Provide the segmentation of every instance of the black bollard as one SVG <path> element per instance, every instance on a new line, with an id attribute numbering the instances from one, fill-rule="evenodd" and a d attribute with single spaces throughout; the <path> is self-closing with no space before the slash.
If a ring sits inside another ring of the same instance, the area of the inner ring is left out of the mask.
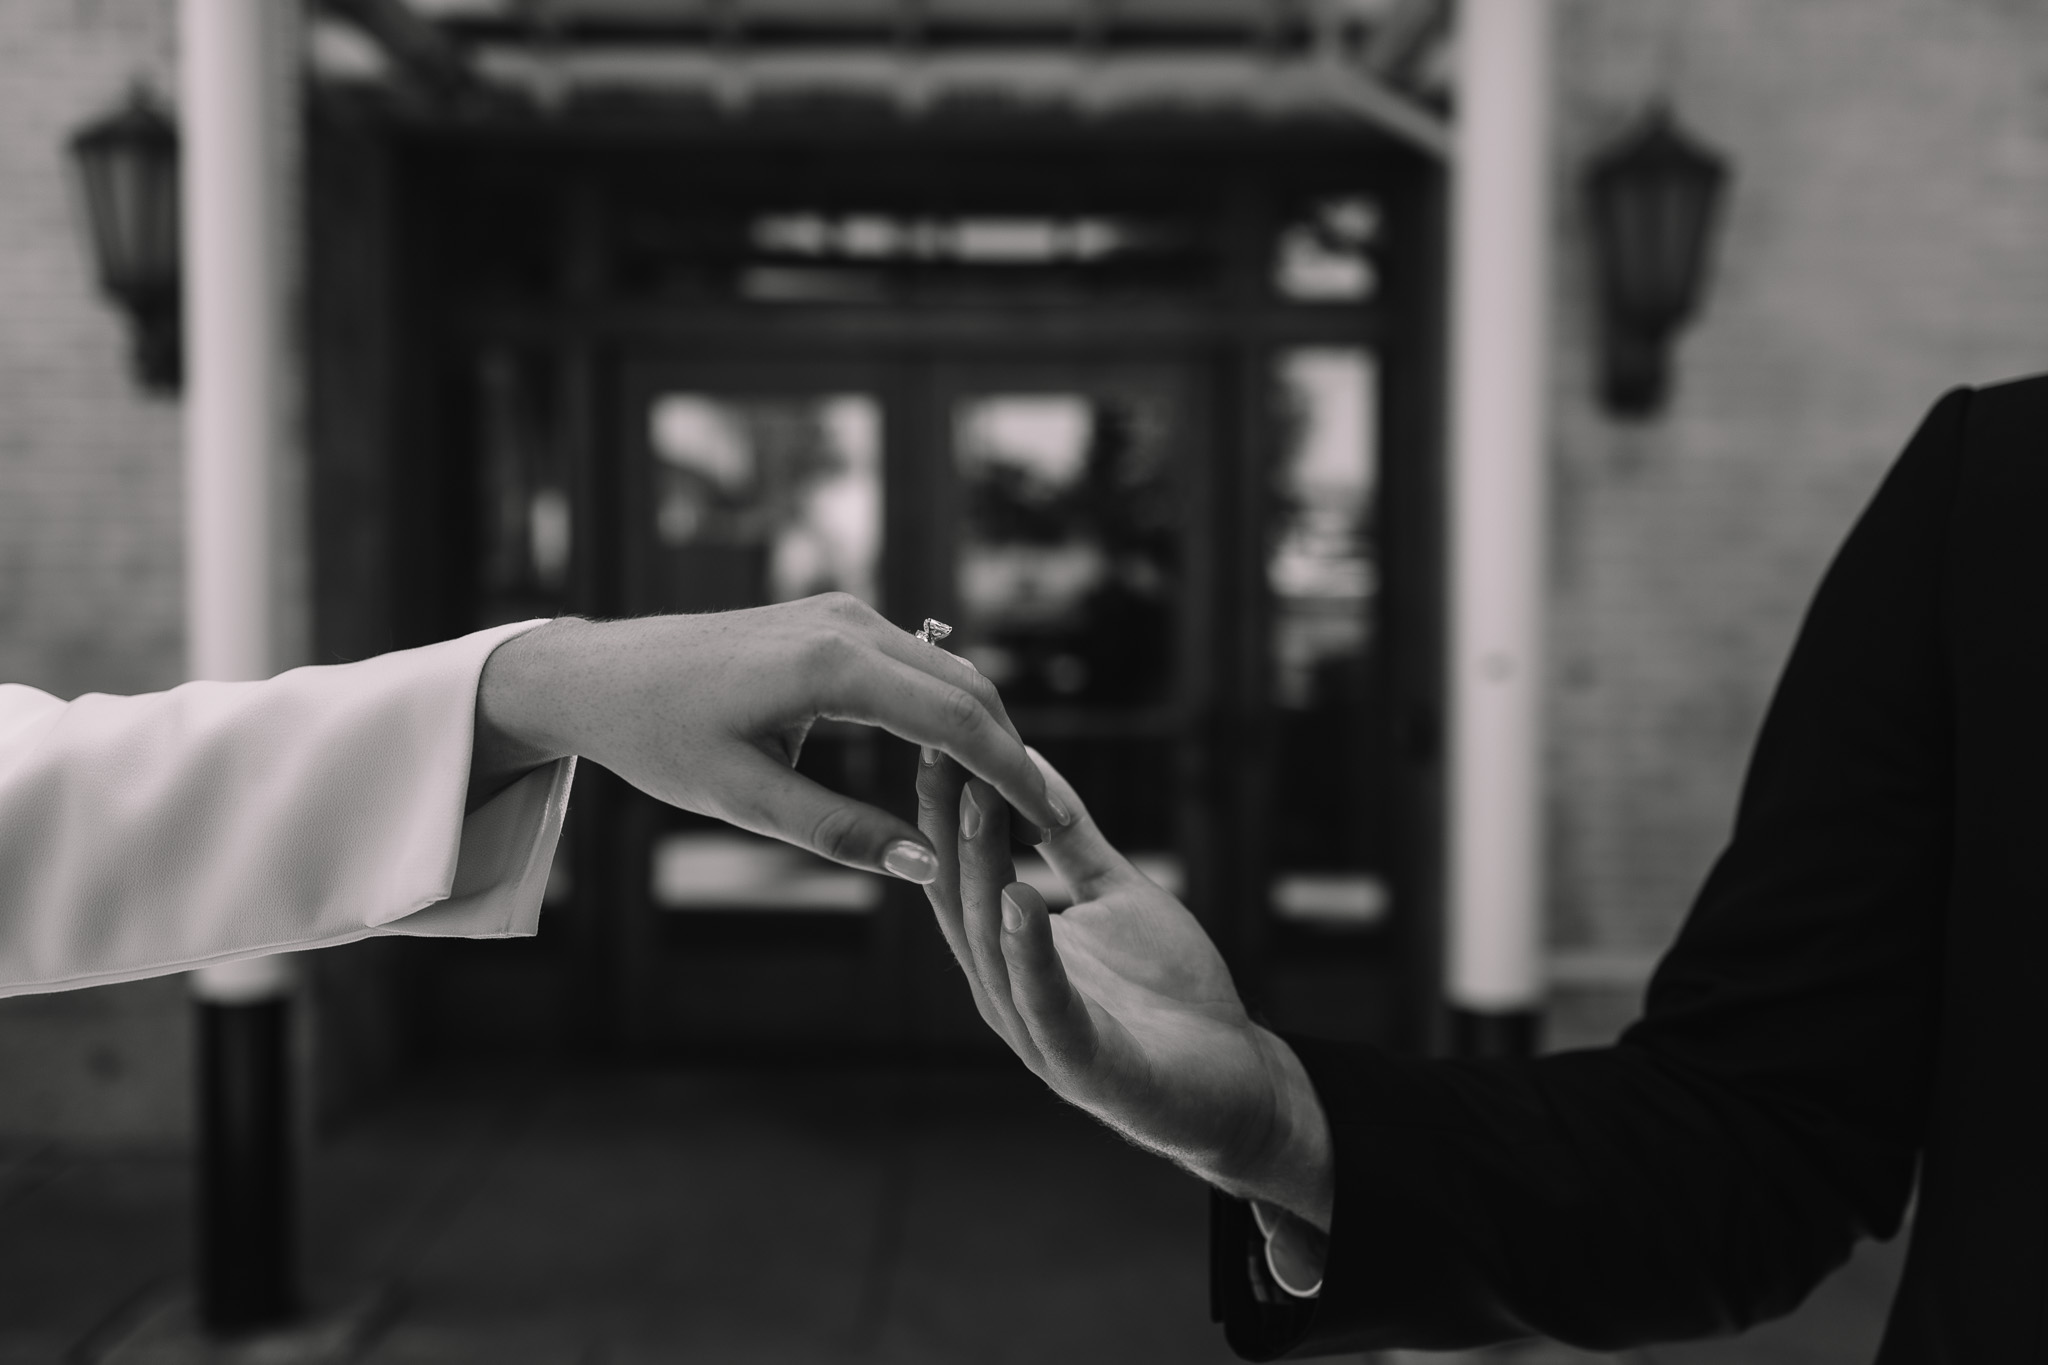
<path id="1" fill-rule="evenodd" d="M 298 1315 L 292 1111 L 290 1089 L 290 997 L 283 992 L 256 1000 L 199 999 L 198 1116 L 198 1305 L 201 1324 L 210 1334 L 231 1335 L 281 1325 Z"/>

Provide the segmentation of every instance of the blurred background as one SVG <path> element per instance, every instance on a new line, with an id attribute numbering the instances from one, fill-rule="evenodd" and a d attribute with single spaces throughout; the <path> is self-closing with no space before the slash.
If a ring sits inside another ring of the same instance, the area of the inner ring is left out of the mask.
<path id="1" fill-rule="evenodd" d="M 273 355 L 266 575 L 275 666 L 350 660 L 531 616 L 716 610 L 848 590 L 907 627 L 937 615 L 1120 844 L 1200 915 L 1269 1023 L 1428 1053 L 1459 1045 L 1460 996 L 1445 956 L 1457 835 L 1445 803 L 1458 508 L 1505 497 L 1526 544 L 1535 863 L 1517 996 L 1486 1002 L 1553 1048 L 1606 1042 L 1625 1022 L 1728 825 L 1745 751 L 1818 573 L 1920 414 L 1948 386 L 2035 371 L 2048 355 L 2048 11 L 2007 0 L 1533 0 L 1544 48 L 1519 54 L 1543 113 L 1516 246 L 1535 309 L 1516 371 L 1541 399 L 1520 483 L 1453 478 L 1460 349 L 1488 302 L 1453 308 L 1461 138 L 1464 20 L 1452 0 L 192 0 L 88 0 L 8 0 L 0 38 L 0 677 L 61 693 L 150 691 L 186 677 L 183 374 L 177 159 L 194 35 L 236 33 L 260 66 Z M 982 1026 L 917 893 L 661 807 L 586 766 L 535 940 L 507 943 L 366 942 L 303 961 L 289 1041 L 301 1320 L 345 1324 L 290 1358 L 401 1361 L 1213 1360 L 1203 1190 L 1051 1102 Z M 164 1325 L 192 1271 L 196 1049 L 189 991 L 170 979 L 0 1002 L 0 1361 L 218 1359 Z M 1749 1341 L 1638 1354 L 1639 1361 L 1826 1361 L 1868 1356 L 1895 1252 L 1874 1249 L 1790 1322 Z M 821 724 L 801 766 L 836 788 L 908 810 L 914 758 L 900 742 Z"/>

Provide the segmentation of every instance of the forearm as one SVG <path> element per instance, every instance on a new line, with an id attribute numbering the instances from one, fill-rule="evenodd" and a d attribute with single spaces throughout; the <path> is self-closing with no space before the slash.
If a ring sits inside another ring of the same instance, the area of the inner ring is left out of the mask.
<path id="1" fill-rule="evenodd" d="M 1256 1227 L 1265 1240 L 1265 1263 L 1275 1283 L 1289 1295 L 1311 1299 L 1320 1293 L 1328 1251 L 1335 1190 L 1333 1142 L 1329 1122 L 1308 1073 L 1291 1046 L 1268 1030 L 1253 1026 L 1272 1086 L 1271 1137 L 1259 1159 L 1236 1180 L 1217 1181 L 1219 1188 L 1251 1203 Z"/>
<path id="2" fill-rule="evenodd" d="M 567 765 L 466 821 L 463 810 L 477 682 L 487 655 L 517 627 L 509 627 L 352 664 L 296 669 L 264 682 L 194 682 L 166 692 L 126 697 L 87 695 L 67 704 L 23 688 L 0 687 L 0 866 L 0 995 L 113 982 L 286 949 L 318 947 L 378 933 L 527 933 L 546 868 L 568 783 Z"/>

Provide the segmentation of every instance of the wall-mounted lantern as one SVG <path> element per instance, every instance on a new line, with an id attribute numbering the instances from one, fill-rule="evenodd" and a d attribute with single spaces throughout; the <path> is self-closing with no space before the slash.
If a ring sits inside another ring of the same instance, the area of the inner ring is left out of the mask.
<path id="1" fill-rule="evenodd" d="M 134 364 L 137 378 L 152 391 L 175 391 L 181 383 L 179 180 L 179 146 L 177 128 L 158 100 L 139 82 L 124 106 L 80 129 L 70 144 L 80 181 L 92 252 L 101 288 L 129 313 L 134 331 Z"/>
<path id="2" fill-rule="evenodd" d="M 1669 357 L 1671 337 L 1695 312 L 1706 273 L 1708 245 L 1729 174 L 1725 160 L 1679 127 L 1669 108 L 1660 103 L 1636 129 L 1594 161 L 1589 177 L 1593 242 L 1600 298 L 1603 355 L 1602 398 L 1611 413 L 1640 418 L 1659 411 L 1670 388 Z"/>

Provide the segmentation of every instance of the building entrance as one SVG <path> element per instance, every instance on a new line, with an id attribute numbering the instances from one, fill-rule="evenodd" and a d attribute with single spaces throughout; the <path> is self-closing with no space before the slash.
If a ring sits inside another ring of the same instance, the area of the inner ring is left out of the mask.
<path id="1" fill-rule="evenodd" d="M 530 614 L 712 611 L 847 590 L 907 628 L 931 614 L 958 627 L 949 643 L 999 685 L 1024 735 L 1071 777 L 1111 836 L 1202 917 L 1269 1018 L 1337 1033 L 1389 1037 L 1410 989 L 1427 996 L 1435 709 L 1434 168 L 1390 146 L 1339 134 L 1101 128 L 838 132 L 737 129 L 664 140 L 402 137 L 381 145 L 391 277 L 399 281 L 387 370 L 395 461 L 381 472 L 413 523 L 459 533 L 390 540 L 392 642 L 411 643 Z M 434 998 L 546 994 L 555 1031 L 603 1046 L 713 1054 L 946 1053 L 994 1048 L 932 926 L 921 893 L 665 808 L 592 771 L 581 778 L 555 897 L 536 946 L 436 949 Z M 855 727 L 820 724 L 799 765 L 825 784 L 908 813 L 915 761 L 908 745 Z M 1019 871 L 1057 894 L 1042 863 L 1024 856 Z"/>

